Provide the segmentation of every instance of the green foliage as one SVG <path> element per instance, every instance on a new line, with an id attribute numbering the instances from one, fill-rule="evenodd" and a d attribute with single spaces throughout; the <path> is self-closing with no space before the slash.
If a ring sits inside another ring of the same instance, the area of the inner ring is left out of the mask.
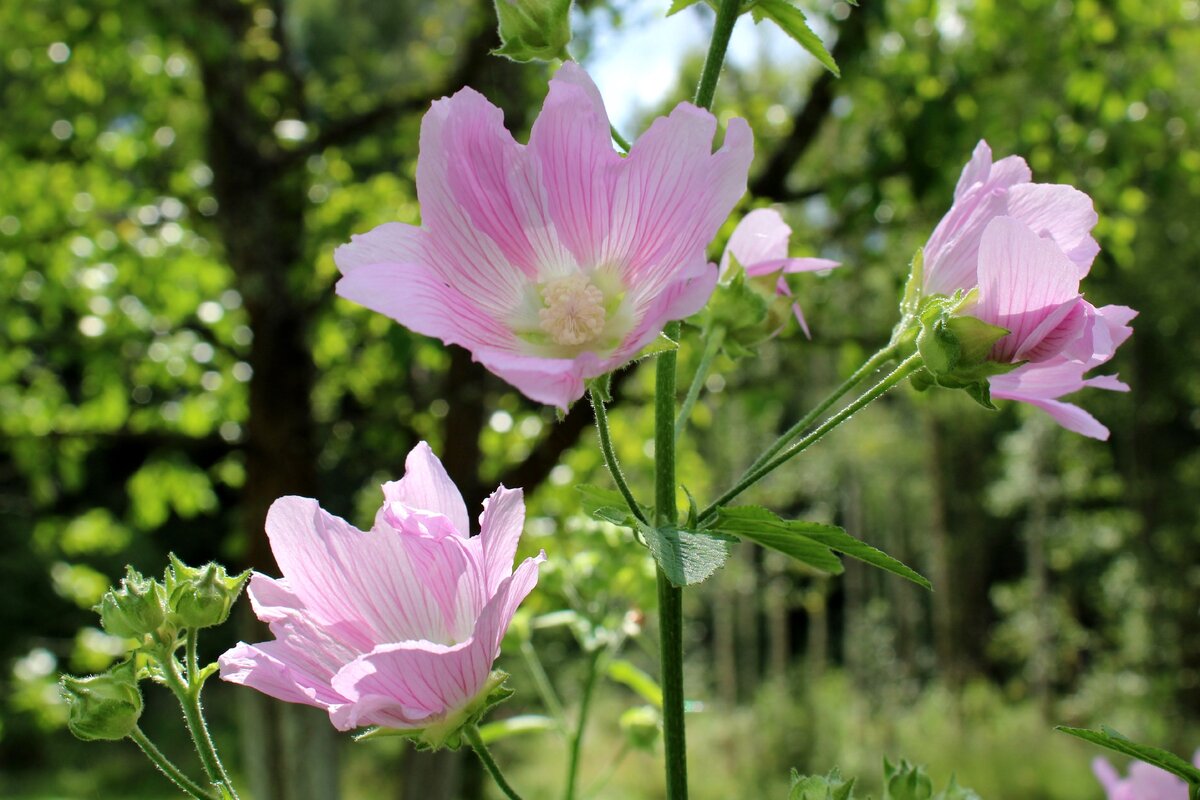
<path id="1" fill-rule="evenodd" d="M 729 538 L 704 531 L 693 531 L 675 527 L 659 527 L 641 526 L 640 530 L 653 557 L 673 585 L 680 587 L 699 583 L 710 577 L 725 563 L 729 553 Z"/>
<path id="2" fill-rule="evenodd" d="M 819 38 L 810 28 L 805 15 L 791 0 L 758 0 L 750 8 L 756 22 L 768 19 L 776 23 L 784 32 L 818 60 L 823 66 L 836 76 L 840 76 L 840 71 L 836 63 Z"/>
<path id="3" fill-rule="evenodd" d="M 1163 749 L 1137 743 L 1110 728 L 1102 727 L 1099 731 L 1063 726 L 1059 726 L 1055 729 L 1108 749 L 1137 759 L 1162 769 L 1183 779 L 1194 790 L 1200 787 L 1200 769 L 1175 754 Z"/>
<path id="4" fill-rule="evenodd" d="M 714 529 L 718 531 L 754 541 L 783 553 L 823 571 L 837 573 L 842 571 L 840 561 L 829 552 L 836 551 L 907 579 L 927 589 L 933 588 L 928 579 L 885 553 L 856 539 L 837 526 L 801 521 L 785 521 L 764 508 L 747 506 L 719 509 Z"/>
<path id="5" fill-rule="evenodd" d="M 502 45 L 492 53 L 520 62 L 537 60 L 546 61 L 569 58 L 567 49 L 572 37 L 570 23 L 571 0 L 495 0 L 495 7 L 499 23 L 498 30 Z"/>

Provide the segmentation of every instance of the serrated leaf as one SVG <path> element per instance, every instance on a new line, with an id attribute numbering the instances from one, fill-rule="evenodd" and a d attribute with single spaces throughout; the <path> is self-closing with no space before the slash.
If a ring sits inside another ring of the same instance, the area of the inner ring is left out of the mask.
<path id="1" fill-rule="evenodd" d="M 724 564 L 728 556 L 728 540 L 723 537 L 709 533 L 692 531 L 675 527 L 661 527 L 639 526 L 652 555 L 663 572 L 675 587 L 681 587 L 701 582 L 709 577 Z"/>
<path id="2" fill-rule="evenodd" d="M 609 678 L 628 687 L 638 694 L 642 699 L 660 709 L 662 705 L 662 689 L 652 677 L 627 660 L 623 659 L 615 659 L 610 661 L 606 670 Z"/>
<path id="3" fill-rule="evenodd" d="M 760 0 L 753 8 L 762 16 L 770 19 L 836 76 L 840 77 L 840 71 L 836 63 L 819 38 L 811 29 L 803 12 L 786 0 Z"/>
<path id="4" fill-rule="evenodd" d="M 635 527 L 637 523 L 622 494 L 616 490 L 582 483 L 574 488 L 581 494 L 581 505 L 584 513 L 595 519 L 619 526 Z M 648 513 L 648 509 L 642 509 L 643 513 Z"/>
<path id="5" fill-rule="evenodd" d="M 1058 725 L 1055 729 L 1100 746 L 1123 754 L 1160 768 L 1181 778 L 1193 787 L 1200 786 L 1200 770 L 1175 754 L 1163 749 L 1136 743 L 1114 730 L 1103 725 L 1100 731 Z"/>
<path id="6" fill-rule="evenodd" d="M 782 553 L 818 570 L 831 574 L 840 574 L 845 570 L 842 562 L 829 548 L 806 537 L 778 527 L 782 520 L 764 509 L 748 507 L 720 509 L 715 529 L 748 540 Z M 765 512 L 765 517 L 752 512 Z"/>
<path id="7" fill-rule="evenodd" d="M 928 580 L 911 568 L 880 550 L 857 539 L 838 526 L 802 521 L 786 521 L 762 507 L 745 506 L 720 509 L 714 528 L 728 534 L 750 539 L 809 563 L 803 558 L 784 549 L 781 545 L 796 549 L 807 547 L 801 543 L 805 540 L 900 576 L 928 589 L 933 588 Z M 840 560 L 837 569 L 825 569 L 835 574 L 841 571 Z"/>
<path id="8" fill-rule="evenodd" d="M 553 730 L 557 729 L 557 722 L 551 718 L 541 715 L 528 714 L 515 716 L 502 720 L 490 722 L 479 727 L 479 731 L 481 738 L 486 745 L 517 735 Z"/>
<path id="9" fill-rule="evenodd" d="M 669 17 L 687 8 L 702 1 L 700 0 L 673 0 L 666 16 Z"/>

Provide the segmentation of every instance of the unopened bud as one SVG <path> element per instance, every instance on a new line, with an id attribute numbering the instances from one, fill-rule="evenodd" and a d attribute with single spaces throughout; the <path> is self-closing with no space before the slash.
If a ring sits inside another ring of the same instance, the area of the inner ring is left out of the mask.
<path id="1" fill-rule="evenodd" d="M 106 632 L 114 636 L 139 639 L 158 630 L 166 622 L 167 600 L 165 589 L 162 584 L 146 578 L 131 567 L 127 567 L 127 573 L 118 589 L 111 589 L 105 593 L 95 609 L 100 615 L 102 625 Z"/>
<path id="2" fill-rule="evenodd" d="M 142 697 L 137 684 L 135 663 L 130 659 L 102 674 L 81 678 L 66 675 L 62 678 L 61 687 L 69 708 L 68 726 L 74 735 L 85 741 L 123 739 L 135 729 L 143 709 Z"/>
<path id="3" fill-rule="evenodd" d="M 233 605 L 249 577 L 249 570 L 235 576 L 229 576 L 223 566 L 213 563 L 200 568 L 189 567 L 171 553 L 170 558 L 171 565 L 165 573 L 171 620 L 182 627 L 193 628 L 205 628 L 219 625 L 227 620 Z"/>
<path id="4" fill-rule="evenodd" d="M 499 24 L 499 34 L 502 44 L 494 53 L 521 62 L 536 60 L 548 61 L 568 58 L 567 47 L 572 37 L 569 19 L 571 0 L 494 0 Z"/>

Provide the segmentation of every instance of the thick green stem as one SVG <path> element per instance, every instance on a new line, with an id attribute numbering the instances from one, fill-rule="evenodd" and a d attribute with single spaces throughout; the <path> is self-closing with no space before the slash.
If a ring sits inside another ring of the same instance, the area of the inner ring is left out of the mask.
<path id="1" fill-rule="evenodd" d="M 815 407 L 777 439 L 774 443 L 747 468 L 746 475 L 756 470 L 780 452 L 798 436 L 808 429 L 816 420 L 846 394 L 888 361 L 895 357 L 896 349 L 894 345 L 889 345 L 872 356 L 849 377 Z"/>
<path id="2" fill-rule="evenodd" d="M 686 742 L 684 715 L 682 617 L 682 589 L 673 586 L 660 567 L 657 572 L 660 636 L 660 663 L 663 700 L 665 767 L 668 800 L 687 800 Z M 656 382 L 655 411 L 655 524 L 660 527 L 675 525 L 678 520 L 676 489 L 675 441 L 676 351 L 669 351 L 658 355 Z M 667 325 L 667 337 L 678 340 L 681 323 L 673 322 Z"/>
<path id="3" fill-rule="evenodd" d="M 911 375 L 923 366 L 920 354 L 913 354 L 882 380 L 841 411 L 831 417 L 814 431 L 757 468 L 747 472 L 738 483 L 702 511 L 699 520 L 704 521 L 715 515 L 716 511 L 774 470 L 822 438 L 829 432 Z"/>
<path id="4" fill-rule="evenodd" d="M 702 74 L 695 98 L 695 105 L 704 109 L 711 109 L 720 73 L 733 29 L 740 12 L 741 0 L 720 0 L 713 32 Z"/>
<path id="5" fill-rule="evenodd" d="M 708 332 L 701 358 L 687 394 L 677 416 L 675 427 L 675 437 L 679 437 L 685 428 L 694 406 L 698 399 L 712 364 L 724 340 L 725 330 L 722 326 L 718 325 Z"/>
<path id="6" fill-rule="evenodd" d="M 644 524 L 648 524 L 646 519 L 637 501 L 627 483 L 619 464 L 612 442 L 604 401 L 597 389 L 593 388 L 590 395 L 594 410 L 594 414 L 603 456 L 607 467 L 631 512 L 635 518 Z"/>
<path id="7" fill-rule="evenodd" d="M 565 794 L 566 800 L 575 800 L 577 795 L 578 773 L 584 735 L 597 680 L 602 655 L 606 652 L 605 648 L 597 647 L 589 656 L 586 676 L 574 733 L 571 738 Z"/>
<path id="8" fill-rule="evenodd" d="M 511 800 L 522 800 L 521 796 L 508 783 L 482 740 L 478 727 L 474 725 L 470 725 L 463 729 L 467 740 L 500 790 Z"/>
<path id="9" fill-rule="evenodd" d="M 158 769 L 182 791 L 189 796 L 203 800 L 215 800 L 215 795 L 190 779 L 163 754 L 148 738 L 140 728 L 135 726 L 129 737 L 155 765 Z"/>
<path id="10" fill-rule="evenodd" d="M 227 773 L 218 756 L 204 719 L 200 698 L 202 685 L 196 660 L 196 630 L 190 629 L 187 634 L 186 657 L 188 664 L 187 683 L 180 675 L 178 666 L 174 656 L 163 660 L 168 687 L 175 693 L 183 711 L 186 722 L 205 772 L 212 783 L 223 786 L 233 800 L 240 800 Z"/>

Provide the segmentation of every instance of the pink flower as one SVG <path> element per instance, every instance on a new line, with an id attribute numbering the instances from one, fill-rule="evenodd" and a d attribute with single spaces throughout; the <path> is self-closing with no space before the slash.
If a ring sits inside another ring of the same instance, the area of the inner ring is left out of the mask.
<path id="1" fill-rule="evenodd" d="M 788 245 L 792 231 L 777 211 L 768 207 L 752 211 L 741 220 L 731 235 L 721 261 L 720 271 L 723 276 L 728 270 L 731 256 L 743 267 L 748 277 L 778 275 L 776 293 L 789 298 L 793 294 L 784 275 L 796 273 L 831 269 L 840 266 L 840 262 L 819 258 L 788 258 Z M 792 309 L 806 337 L 812 338 L 799 303 L 794 303 Z"/>
<path id="2" fill-rule="evenodd" d="M 984 231 L 994 218 L 1006 216 L 1019 220 L 1042 236 L 1053 240 L 1068 259 L 1079 268 L 1080 279 L 1086 275 L 1100 247 L 1090 234 L 1097 220 L 1091 197 L 1069 185 L 1031 183 L 1031 170 L 1022 158 L 1012 155 L 993 164 L 990 147 L 982 139 L 976 147 L 971 160 L 964 168 L 956 187 L 953 206 L 939 223 L 924 248 L 924 293 L 952 295 L 957 289 L 968 291 L 978 283 L 979 248 Z"/>
<path id="3" fill-rule="evenodd" d="M 753 139 L 744 120 L 731 120 L 722 149 L 711 152 L 717 120 L 709 113 L 684 102 L 651 125 L 624 158 L 612 149 L 608 117 L 596 86 L 580 67 L 568 61 L 557 72 L 527 145 L 518 144 L 504 128 L 502 112 L 469 87 L 434 103 L 422 122 L 417 178 L 422 226 L 387 223 L 337 249 L 334 257 L 342 274 L 338 294 L 395 319 L 416 332 L 468 348 L 476 360 L 533 399 L 564 408 L 584 394 L 584 381 L 618 368 L 656 338 L 666 322 L 692 315 L 704 305 L 716 282 L 717 270 L 705 259 L 705 248 L 745 190 Z"/>
<path id="4" fill-rule="evenodd" d="M 256 689 L 277 699 L 325 708 L 340 731 L 368 725 L 405 730 L 454 725 L 494 686 L 489 673 L 515 609 L 535 585 L 544 553 L 511 569 L 524 520 L 523 492 L 500 487 L 485 503 L 478 536 L 468 537 L 469 521 L 463 499 L 429 446 L 422 441 L 409 454 L 403 479 L 383 485 L 385 501 L 368 533 L 322 510 L 315 500 L 288 496 L 275 501 L 267 515 L 266 530 L 283 579 L 253 573 L 248 592 L 256 615 L 270 627 L 274 640 L 255 644 L 240 643 L 220 657 L 221 678 Z"/>
<path id="5" fill-rule="evenodd" d="M 1022 363 L 1016 370 L 989 378 L 992 397 L 1027 402 L 1047 412 L 1064 428 L 1098 439 L 1107 439 L 1110 431 L 1084 410 L 1059 398 L 1087 387 L 1126 391 L 1130 388 L 1112 375 L 1084 378 L 1086 372 L 1110 360 L 1132 331 L 1128 324 L 1137 314 L 1123 305 L 1097 308 L 1083 298 L 1079 287 L 1099 249 L 1090 232 L 1097 219 L 1089 196 L 1069 186 L 1030 183 L 1030 170 L 1023 160 L 1013 155 L 993 164 L 989 147 L 981 141 L 959 180 L 953 206 L 934 231 L 924 251 L 924 294 L 951 294 L 978 289 L 978 300 L 964 312 L 1011 332 L 995 343 L 989 358 L 1002 363 Z"/>
<path id="6" fill-rule="evenodd" d="M 1131 761 L 1128 778 L 1121 778 L 1119 773 L 1108 760 L 1102 757 L 1096 757 L 1092 763 L 1093 772 L 1104 788 L 1108 800 L 1188 800 L 1188 787 L 1186 782 L 1172 774 L 1152 765 L 1137 760 Z M 1200 768 L 1200 751 L 1197 751 L 1192 762 Z"/>

